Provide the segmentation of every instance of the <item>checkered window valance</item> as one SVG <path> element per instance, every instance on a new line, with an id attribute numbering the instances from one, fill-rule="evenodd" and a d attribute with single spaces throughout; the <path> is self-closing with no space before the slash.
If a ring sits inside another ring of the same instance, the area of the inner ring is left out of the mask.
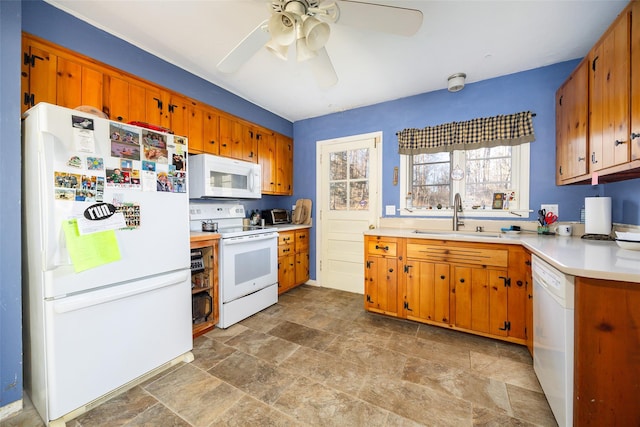
<path id="1" fill-rule="evenodd" d="M 471 150 L 483 147 L 491 147 L 503 145 L 517 145 L 535 140 L 532 121 L 533 113 L 527 111 L 508 115 L 502 115 L 484 118 L 478 118 L 463 122 L 454 122 L 420 129 L 414 128 L 405 129 L 397 133 L 400 154 L 405 154 L 409 155 L 442 152 L 449 152 L 455 150 Z"/>

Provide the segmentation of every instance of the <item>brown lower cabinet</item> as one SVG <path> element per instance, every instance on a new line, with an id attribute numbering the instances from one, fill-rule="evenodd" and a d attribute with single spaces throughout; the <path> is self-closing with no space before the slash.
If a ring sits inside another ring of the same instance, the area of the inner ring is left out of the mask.
<path id="1" fill-rule="evenodd" d="M 508 245 L 367 235 L 365 239 L 365 269 L 364 274 L 365 310 L 373 312 L 459 330 L 521 344 L 531 341 L 533 332 L 527 320 L 530 312 L 530 254 L 519 245 Z"/>
<path id="2" fill-rule="evenodd" d="M 574 426 L 640 426 L 640 284 L 634 283 L 582 278 L 576 278 L 575 297 L 574 396 Z"/>
<path id="3" fill-rule="evenodd" d="M 279 231 L 278 252 L 278 293 L 281 294 L 308 281 L 309 277 L 309 228 L 284 231 Z"/>
<path id="4" fill-rule="evenodd" d="M 219 282 L 218 275 L 218 254 L 219 238 L 213 238 L 212 235 L 204 237 L 202 236 L 192 237 L 190 242 L 192 271 L 191 275 L 192 287 L 192 316 L 193 326 L 192 333 L 194 338 L 207 332 L 213 329 L 219 320 L 218 293 L 218 286 Z"/>

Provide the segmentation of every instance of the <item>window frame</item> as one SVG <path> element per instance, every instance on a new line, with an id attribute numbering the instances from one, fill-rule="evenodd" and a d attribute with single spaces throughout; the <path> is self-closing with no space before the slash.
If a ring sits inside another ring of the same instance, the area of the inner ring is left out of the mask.
<path id="1" fill-rule="evenodd" d="M 466 217 L 476 217 L 481 218 L 486 217 L 513 218 L 514 215 L 526 217 L 531 212 L 529 204 L 530 172 L 530 142 L 512 146 L 512 168 L 514 172 L 512 178 L 512 187 L 517 193 L 519 205 L 517 209 L 501 210 L 493 210 L 489 205 L 482 209 L 473 209 L 465 203 L 465 185 L 464 180 L 459 181 L 451 180 L 451 204 L 453 204 L 453 196 L 458 192 L 462 195 L 463 209 Z M 399 173 L 400 189 L 399 212 L 400 216 L 429 217 L 451 217 L 453 208 L 445 207 L 438 209 L 412 208 L 407 209 L 406 196 L 409 190 L 412 177 L 412 171 L 409 167 L 410 161 L 410 155 L 400 154 L 400 169 Z M 453 150 L 451 161 L 452 165 L 464 165 L 464 150 Z"/>

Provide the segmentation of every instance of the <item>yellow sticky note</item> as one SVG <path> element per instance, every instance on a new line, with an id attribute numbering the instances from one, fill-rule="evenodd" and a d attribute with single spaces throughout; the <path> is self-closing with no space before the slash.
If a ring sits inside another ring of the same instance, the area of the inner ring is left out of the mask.
<path id="1" fill-rule="evenodd" d="M 120 260 L 121 256 L 116 236 L 114 230 L 99 232 L 83 235 L 78 233 L 77 219 L 63 220 L 63 228 L 66 240 L 67 249 L 70 256 L 76 272 L 79 272 L 115 261 Z"/>

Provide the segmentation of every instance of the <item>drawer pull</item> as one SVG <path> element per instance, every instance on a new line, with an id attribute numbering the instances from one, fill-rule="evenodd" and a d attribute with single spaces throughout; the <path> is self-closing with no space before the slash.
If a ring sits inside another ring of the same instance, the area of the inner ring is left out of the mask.
<path id="1" fill-rule="evenodd" d="M 384 247 L 377 245 L 375 246 L 376 250 L 381 249 L 385 251 L 388 251 L 389 250 L 389 246 L 384 246 Z"/>

